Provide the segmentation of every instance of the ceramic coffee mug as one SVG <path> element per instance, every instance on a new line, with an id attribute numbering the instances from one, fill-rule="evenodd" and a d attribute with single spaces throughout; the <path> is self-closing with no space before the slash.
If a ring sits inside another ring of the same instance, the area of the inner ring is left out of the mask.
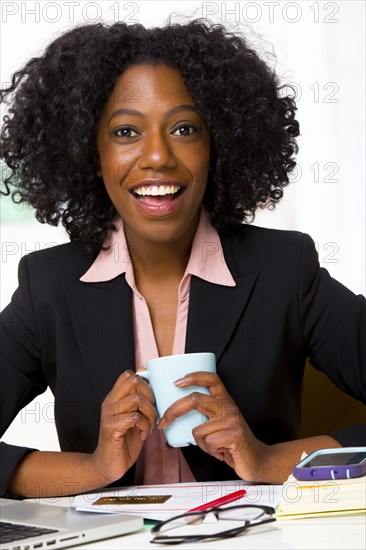
<path id="1" fill-rule="evenodd" d="M 212 373 L 216 373 L 216 363 L 215 354 L 206 352 L 177 355 L 165 356 L 153 359 L 146 362 L 147 370 L 136 373 L 149 381 L 156 400 L 156 407 L 160 419 L 166 410 L 176 401 L 181 398 L 189 395 L 194 392 L 199 392 L 210 396 L 209 388 L 201 386 L 191 386 L 184 388 L 179 388 L 174 385 L 174 381 L 192 372 L 203 371 Z M 183 416 L 178 418 L 169 426 L 164 431 L 168 444 L 174 447 L 183 447 L 191 444 L 196 445 L 192 432 L 195 427 L 207 421 L 207 416 L 196 410 L 193 410 Z"/>

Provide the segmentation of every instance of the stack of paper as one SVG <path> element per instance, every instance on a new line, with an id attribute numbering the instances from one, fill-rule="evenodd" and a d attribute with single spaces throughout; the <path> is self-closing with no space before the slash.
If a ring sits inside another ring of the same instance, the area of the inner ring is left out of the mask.
<path id="1" fill-rule="evenodd" d="M 350 479 L 342 479 L 331 481 L 300 481 L 291 475 L 284 484 L 282 490 L 282 498 L 279 506 L 276 511 L 276 518 L 289 518 L 310 517 L 332 515 L 364 514 L 366 510 L 366 476 Z"/>
<path id="2" fill-rule="evenodd" d="M 80 495 L 75 498 L 74 505 L 78 511 L 83 511 L 105 513 L 129 513 L 140 515 L 147 519 L 162 520 L 184 513 L 198 506 L 208 504 L 213 500 L 226 496 L 241 489 L 245 489 L 245 496 L 230 503 L 230 506 L 245 504 L 264 504 L 275 508 L 280 500 L 281 486 L 275 487 L 268 485 L 252 485 L 242 481 L 228 481 L 226 482 L 187 483 L 176 484 L 136 486 L 103 490 L 98 493 Z"/>

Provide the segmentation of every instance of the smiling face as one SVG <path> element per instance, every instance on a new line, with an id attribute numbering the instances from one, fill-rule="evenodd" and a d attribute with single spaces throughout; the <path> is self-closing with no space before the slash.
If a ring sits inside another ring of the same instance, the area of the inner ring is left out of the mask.
<path id="1" fill-rule="evenodd" d="M 204 122 L 195 109 L 195 105 L 178 70 L 162 64 L 157 65 L 139 64 L 128 68 L 118 79 L 98 125 L 97 140 L 101 172 L 108 195 L 124 221 L 125 232 L 129 242 L 169 243 L 192 238 L 197 226 L 200 208 L 207 182 L 210 148 L 209 135 Z"/>

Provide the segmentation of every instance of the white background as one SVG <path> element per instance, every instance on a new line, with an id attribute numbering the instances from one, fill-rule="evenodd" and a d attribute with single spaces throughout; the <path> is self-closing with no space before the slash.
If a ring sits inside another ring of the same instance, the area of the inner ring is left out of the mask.
<path id="1" fill-rule="evenodd" d="M 140 1 L 133 2 L 107 1 L 92 2 L 80 1 L 48 1 L 30 2 L 2 1 L 1 6 L 1 83 L 9 82 L 12 73 L 31 57 L 39 55 L 50 41 L 77 24 L 96 23 L 98 18 L 110 23 L 119 20 L 141 23 L 146 26 L 164 25 L 169 14 L 175 13 L 174 21 L 185 22 L 191 17 L 207 17 L 215 22 L 222 22 L 235 31 L 243 31 L 262 55 L 274 51 L 277 58 L 268 57 L 269 63 L 275 67 L 283 82 L 293 83 L 299 94 L 298 117 L 301 127 L 299 162 L 300 170 L 294 177 L 294 183 L 285 190 L 284 198 L 275 211 L 259 211 L 254 224 L 270 227 L 299 230 L 309 233 L 317 244 L 321 264 L 337 279 L 356 293 L 365 294 L 365 94 L 365 2 L 359 1 L 315 2 L 311 1 L 291 2 L 282 1 L 254 2 Z M 50 227 L 23 216 L 19 210 L 19 219 L 1 224 L 1 310 L 5 307 L 17 285 L 17 265 L 22 255 L 31 251 L 67 241 L 67 236 L 63 229 Z M 20 413 L 4 436 L 4 440 L 10 443 L 35 446 L 44 450 L 56 450 L 58 446 L 53 420 L 53 398 L 48 391 Z"/>

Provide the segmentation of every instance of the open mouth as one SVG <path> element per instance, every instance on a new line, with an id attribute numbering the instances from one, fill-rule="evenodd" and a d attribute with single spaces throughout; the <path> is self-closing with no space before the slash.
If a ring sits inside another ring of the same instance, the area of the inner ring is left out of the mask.
<path id="1" fill-rule="evenodd" d="M 177 185 L 161 185 L 159 186 L 144 186 L 136 187 L 130 190 L 131 195 L 138 200 L 152 205 L 156 205 L 174 201 L 176 199 L 185 191 L 185 187 Z"/>

